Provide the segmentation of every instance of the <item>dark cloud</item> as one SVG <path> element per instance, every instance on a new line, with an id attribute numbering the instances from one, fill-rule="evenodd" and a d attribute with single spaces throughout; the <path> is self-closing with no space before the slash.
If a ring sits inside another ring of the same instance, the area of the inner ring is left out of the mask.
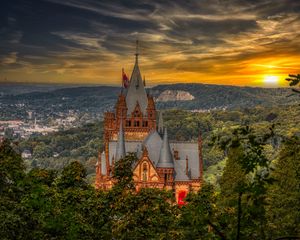
<path id="1" fill-rule="evenodd" d="M 189 0 L 185 1 L 175 0 L 140 1 L 130 0 L 103 1 L 91 0 L 49 0 L 33 1 L 12 0 L 1 3 L 0 14 L 0 63 L 2 72 L 22 69 L 29 69 L 40 72 L 58 72 L 88 69 L 93 72 L 92 65 L 99 64 L 109 72 L 118 58 L 121 62 L 131 58 L 135 48 L 134 41 L 138 38 L 141 42 L 141 51 L 146 69 L 156 68 L 162 71 L 170 68 L 179 71 L 202 72 L 206 71 L 212 73 L 217 70 L 224 74 L 221 64 L 231 66 L 236 62 L 241 62 L 268 55 L 285 56 L 289 54 L 297 54 L 300 49 L 299 38 L 300 30 L 300 0 Z M 245 65 L 237 65 L 237 72 Z"/>

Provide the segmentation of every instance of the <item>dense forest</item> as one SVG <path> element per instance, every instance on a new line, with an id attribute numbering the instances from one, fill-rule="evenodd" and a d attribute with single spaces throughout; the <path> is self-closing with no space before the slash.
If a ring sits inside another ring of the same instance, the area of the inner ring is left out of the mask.
<path id="1" fill-rule="evenodd" d="M 12 118 L 24 120 L 28 117 L 27 111 L 33 111 L 38 119 L 51 120 L 51 118 L 59 117 L 61 113 L 67 113 L 70 111 L 74 111 L 79 114 L 88 114 L 90 118 L 96 119 L 102 116 L 104 111 L 113 109 L 116 98 L 120 91 L 120 87 L 99 86 L 79 87 L 64 88 L 58 89 L 56 85 L 47 87 L 49 88 L 33 87 L 34 92 L 28 92 L 29 88 L 25 88 L 23 93 L 19 88 L 13 86 L 9 87 L 1 86 L 0 97 L 0 120 L 9 120 Z M 188 92 L 196 98 L 194 100 L 184 101 L 179 101 L 157 102 L 158 109 L 168 109 L 172 108 L 176 109 L 195 110 L 228 109 L 234 109 L 244 107 L 254 107 L 258 105 L 269 106 L 274 106 L 292 104 L 296 103 L 298 100 L 297 96 L 292 96 L 290 89 L 284 88 L 265 88 L 243 87 L 205 84 L 173 84 L 169 85 L 159 85 L 146 90 L 156 98 L 165 90 L 182 91 Z"/>
<path id="2" fill-rule="evenodd" d="M 80 127 L 54 133 L 44 136 L 33 136 L 29 139 L 17 142 L 4 141 L 0 146 L 0 228 L 0 239 L 225 239 L 300 239 L 300 105 L 273 105 L 269 106 L 242 107 L 229 110 L 215 110 L 207 112 L 193 112 L 185 110 L 164 110 L 164 124 L 168 129 L 170 141 L 195 141 L 200 130 L 203 137 L 204 179 L 201 191 L 188 194 L 184 206 L 177 205 L 172 192 L 155 189 L 146 189 L 136 192 L 133 185 L 131 166 L 138 159 L 131 153 L 116 163 L 113 174 L 116 185 L 110 190 L 105 192 L 96 190 L 93 186 L 96 157 L 99 150 L 103 149 L 103 125 L 101 121 L 90 123 Z M 24 161 L 19 154 L 26 149 L 32 151 L 33 157 Z"/>
<path id="3" fill-rule="evenodd" d="M 186 204 L 180 207 L 175 202 L 172 192 L 155 189 L 145 189 L 135 192 L 132 176 L 131 166 L 137 160 L 134 154 L 130 154 L 116 163 L 113 173 L 116 184 L 110 191 L 103 192 L 95 189 L 87 183 L 86 170 L 82 164 L 77 161 L 71 162 L 63 168 L 59 175 L 57 171 L 38 168 L 33 168 L 28 172 L 21 157 L 17 152 L 18 147 L 6 140 L 0 145 L 0 227 L 1 239 L 163 239 L 297 239 L 300 235 L 300 139 L 294 135 L 283 139 L 280 145 L 276 159 L 272 162 L 265 148 L 273 140 L 276 134 L 274 126 L 264 130 L 262 134 L 256 132 L 252 127 L 245 126 L 230 130 L 226 139 L 217 136 L 212 139 L 212 145 L 226 152 L 226 161 L 224 170 L 219 180 L 219 188 L 205 181 L 199 193 L 189 194 L 186 199 Z"/>
<path id="4" fill-rule="evenodd" d="M 196 140 L 200 130 L 204 140 L 203 153 L 205 168 L 205 177 L 207 181 L 216 184 L 225 165 L 226 159 L 226 152 L 213 145 L 213 139 L 217 137 L 224 139 L 228 138 L 231 131 L 238 127 L 247 125 L 252 127 L 257 134 L 262 134 L 274 124 L 274 138 L 267 143 L 265 148 L 271 160 L 277 157 L 282 141 L 288 137 L 300 133 L 300 108 L 297 104 L 292 106 L 266 107 L 258 106 L 254 108 L 244 108 L 233 110 L 219 110 L 202 113 L 197 113 L 181 110 L 167 110 L 163 112 L 165 125 L 168 129 L 170 140 Z M 87 170 L 88 179 L 93 182 L 97 152 L 103 149 L 103 141 L 102 133 L 103 129 L 102 122 L 96 122 L 87 124 L 81 127 L 55 133 L 44 136 L 32 136 L 30 139 L 19 142 L 19 147 L 20 151 L 27 149 L 33 152 L 33 158 L 25 161 L 26 165 L 28 169 L 35 167 L 60 170 L 69 163 L 75 160 L 83 164 Z"/>

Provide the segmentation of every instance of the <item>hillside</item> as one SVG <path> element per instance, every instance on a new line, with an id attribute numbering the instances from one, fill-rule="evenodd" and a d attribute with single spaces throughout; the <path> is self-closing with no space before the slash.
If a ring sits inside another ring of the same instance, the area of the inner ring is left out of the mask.
<path id="1" fill-rule="evenodd" d="M 185 91 L 195 97 L 193 100 L 187 101 L 158 101 L 158 108 L 179 108 L 193 110 L 206 109 L 204 110 L 213 109 L 220 109 L 224 108 L 229 109 L 233 109 L 241 107 L 251 107 L 259 105 L 267 106 L 274 105 L 294 104 L 299 100 L 298 96 L 291 96 L 291 90 L 287 88 L 273 88 L 243 87 L 219 85 L 199 84 L 175 84 L 171 85 L 160 85 L 152 88 L 151 92 L 156 98 L 164 100 L 161 96 L 161 93 L 165 91 Z"/>
<path id="2" fill-rule="evenodd" d="M 298 103 L 299 96 L 293 96 L 287 97 L 292 94 L 290 89 L 280 88 L 276 89 L 260 88 L 242 87 L 201 84 L 174 84 L 172 85 L 160 85 L 146 90 L 158 98 L 157 107 L 159 109 L 177 108 L 196 111 L 216 109 L 234 109 L 242 107 L 253 107 L 258 105 L 269 106 L 292 104 Z M 121 89 L 117 87 L 99 86 L 88 87 L 75 87 L 51 90 L 44 92 L 39 91 L 14 95 L 14 94 L 0 96 L 0 110 L 1 108 L 0 120 L 13 119 L 11 118 L 25 119 L 27 115 L 26 111 L 34 111 L 39 119 L 50 117 L 54 117 L 62 113 L 67 113 L 71 110 L 83 114 L 87 113 L 91 119 L 98 119 L 102 117 L 104 111 L 113 109 L 117 96 Z M 164 91 L 170 91 L 166 102 L 165 96 L 161 95 Z M 180 101 L 181 97 L 192 100 Z M 174 95 L 174 101 L 171 99 Z"/>
<path id="3" fill-rule="evenodd" d="M 300 135 L 300 111 L 299 106 L 291 106 L 289 107 L 258 107 L 235 110 L 216 110 L 209 113 L 196 113 L 180 110 L 169 110 L 164 112 L 164 121 L 165 125 L 168 129 L 168 133 L 170 140 L 183 140 L 185 141 L 196 140 L 200 129 L 204 138 L 203 152 L 205 171 L 205 177 L 210 181 L 215 183 L 225 163 L 219 162 L 225 159 L 225 153 L 216 147 L 211 145 L 213 137 L 218 136 L 224 138 L 228 137 L 233 128 L 243 125 L 248 125 L 254 128 L 257 134 L 264 134 L 272 124 L 275 124 L 275 135 L 274 142 L 270 142 L 266 148 L 271 159 L 275 157 L 284 138 L 296 134 Z M 95 172 L 94 167 L 96 160 L 98 150 L 103 148 L 103 127 L 102 122 L 95 122 L 80 127 L 43 136 L 34 136 L 27 140 L 20 142 L 19 146 L 21 151 L 27 149 L 33 152 L 33 158 L 26 161 L 28 167 L 33 167 L 35 166 L 61 170 L 60 169 L 71 161 L 77 160 L 84 164 L 87 169 L 90 180 Z"/>

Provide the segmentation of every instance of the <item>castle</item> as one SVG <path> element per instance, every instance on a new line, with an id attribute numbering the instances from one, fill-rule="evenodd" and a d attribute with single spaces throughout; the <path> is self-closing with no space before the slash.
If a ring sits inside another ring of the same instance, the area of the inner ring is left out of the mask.
<path id="1" fill-rule="evenodd" d="M 158 115 L 153 97 L 145 91 L 145 83 L 142 79 L 138 63 L 139 54 L 137 49 L 135 56 L 135 64 L 129 82 L 127 77 L 123 71 L 123 79 L 122 88 L 115 107 L 115 112 L 106 112 L 104 118 L 104 140 L 105 148 L 103 152 L 99 152 L 98 160 L 96 166 L 96 174 L 95 187 L 99 189 L 110 189 L 113 185 L 112 172 L 115 162 L 124 157 L 129 152 L 134 152 L 138 158 L 137 162 L 133 167 L 133 178 L 137 192 L 140 188 L 155 188 L 171 190 L 174 192 L 176 200 L 179 204 L 183 204 L 187 193 L 191 191 L 196 191 L 200 189 L 203 179 L 202 140 L 200 134 L 197 142 L 187 142 L 169 141 L 167 131 L 163 124 L 162 111 Z"/>

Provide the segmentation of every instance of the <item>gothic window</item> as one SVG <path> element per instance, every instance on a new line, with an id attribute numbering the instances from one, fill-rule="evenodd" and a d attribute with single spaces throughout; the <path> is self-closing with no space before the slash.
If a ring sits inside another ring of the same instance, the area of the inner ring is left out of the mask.
<path id="1" fill-rule="evenodd" d="M 142 177 L 143 181 L 147 181 L 147 174 L 148 172 L 147 167 L 147 163 L 144 163 L 143 166 L 143 170 Z"/>
<path id="2" fill-rule="evenodd" d="M 126 120 L 126 127 L 131 127 L 131 121 L 130 120 Z"/>
<path id="3" fill-rule="evenodd" d="M 171 179 L 171 174 L 167 174 L 167 180 L 170 181 Z"/>
<path id="4" fill-rule="evenodd" d="M 143 127 L 148 127 L 148 121 L 143 121 Z"/>
<path id="5" fill-rule="evenodd" d="M 139 127 L 140 126 L 140 122 L 138 121 L 134 121 L 134 127 Z"/>

